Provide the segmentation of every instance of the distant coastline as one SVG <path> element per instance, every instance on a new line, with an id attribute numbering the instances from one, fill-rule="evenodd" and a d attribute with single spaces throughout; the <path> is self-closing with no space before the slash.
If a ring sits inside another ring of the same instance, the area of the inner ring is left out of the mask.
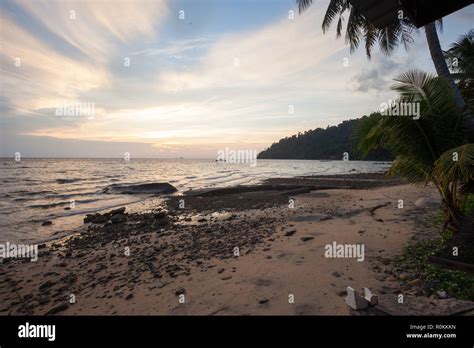
<path id="1" fill-rule="evenodd" d="M 319 128 L 307 131 L 283 138 L 258 154 L 258 159 L 285 159 L 328 160 L 342 160 L 345 153 L 349 160 L 384 161 L 392 161 L 394 158 L 390 152 L 384 149 L 379 149 L 372 151 L 366 156 L 362 156 L 357 148 L 358 139 L 357 134 L 357 128 L 360 122 L 363 118 L 344 121 L 336 126 L 329 126 L 325 129 Z M 363 116 L 367 118 L 372 116 Z"/>

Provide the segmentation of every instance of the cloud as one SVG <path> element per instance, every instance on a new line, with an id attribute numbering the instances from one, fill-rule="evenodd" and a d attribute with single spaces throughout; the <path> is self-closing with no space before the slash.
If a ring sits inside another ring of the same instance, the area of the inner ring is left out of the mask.
<path id="1" fill-rule="evenodd" d="M 143 55 L 152 57 L 157 56 L 164 56 L 170 58 L 180 59 L 186 56 L 188 59 L 191 51 L 200 50 L 208 48 L 211 42 L 210 38 L 196 38 L 198 39 L 184 40 L 175 40 L 170 44 L 166 45 L 163 47 L 154 48 L 154 47 L 138 51 L 131 54 L 133 56 Z"/>
<path id="2" fill-rule="evenodd" d="M 95 61 L 103 61 L 109 56 L 117 42 L 126 43 L 138 37 L 146 37 L 150 39 L 155 39 L 157 34 L 156 27 L 167 17 L 168 11 L 165 1 L 159 0 L 138 0 L 134 1 L 126 0 L 103 1 L 89 0 L 20 0 L 19 3 L 33 16 L 43 23 L 50 31 L 55 33 Z"/>
<path id="3" fill-rule="evenodd" d="M 255 32 L 247 32 L 228 35 L 217 41 L 211 46 L 208 53 L 197 65 L 188 70 L 178 69 L 165 72 L 161 76 L 161 86 L 164 91 L 172 91 L 195 90 L 209 88 L 250 87 L 258 88 L 263 87 L 272 87 L 277 84 L 286 83 L 296 84 L 303 77 L 306 82 L 317 73 L 319 64 L 330 55 L 335 53 L 344 47 L 344 43 L 324 34 L 313 26 L 319 19 L 314 17 L 318 14 L 315 6 L 314 10 L 297 17 L 293 21 L 285 17 L 277 23 Z"/>
<path id="4" fill-rule="evenodd" d="M 164 57 L 173 56 L 193 57 L 191 64 L 176 63 L 159 70 L 153 70 L 144 78 L 141 74 L 119 75 L 115 74 L 107 85 L 81 92 L 81 96 L 96 101 L 103 109 L 101 117 L 85 122 L 62 122 L 28 131 L 23 134 L 70 139 L 120 141 L 132 141 L 157 144 L 168 144 L 197 145 L 248 142 L 265 145 L 302 127 L 312 127 L 315 123 L 324 127 L 338 118 L 346 119 L 359 108 L 367 108 L 360 102 L 366 98 L 352 95 L 348 85 L 354 70 L 343 67 L 343 58 L 347 52 L 344 41 L 335 39 L 332 35 L 324 35 L 319 27 L 313 24 L 321 22 L 323 12 L 320 4 L 292 20 L 285 15 L 277 22 L 257 30 L 227 34 L 213 41 L 208 38 L 197 38 L 172 42 L 168 44 L 136 51 L 133 60 L 145 58 L 149 61 L 161 61 Z M 355 65 L 366 59 L 362 56 L 351 56 L 351 63 Z M 196 49 L 207 49 L 198 58 L 192 55 Z M 345 105 L 341 106 L 340 99 L 345 98 Z M 290 106 L 296 112 L 289 113 Z"/>
<path id="5" fill-rule="evenodd" d="M 18 23 L 2 14 L 3 25 L 0 35 L 3 43 L 1 61 L 3 102 L 9 109 L 6 126 L 30 140 L 42 137 L 60 139 L 66 144 L 74 141 L 143 143 L 161 151 L 209 152 L 228 144 L 250 145 L 261 149 L 282 137 L 312 128 L 336 124 L 346 119 L 359 117 L 379 108 L 379 104 L 394 95 L 388 88 L 395 76 L 407 68 L 422 67 L 429 58 L 424 41 L 418 39 L 408 54 L 401 48 L 391 59 L 376 51 L 369 62 L 362 49 L 351 55 L 344 41 L 336 39 L 333 30 L 324 35 L 320 26 L 327 3 L 317 1 L 305 12 L 291 20 L 284 11 L 279 20 L 259 26 L 255 25 L 232 32 L 197 33 L 178 39 L 169 24 L 171 14 L 166 3 L 155 0 L 133 1 L 30 1 L 20 0 L 18 4 L 63 41 L 83 53 L 79 56 L 64 56 L 48 44 L 48 38 L 28 31 Z M 95 102 L 98 115 L 95 119 L 60 119 L 50 114 L 65 100 Z M 123 60 L 124 55 L 130 56 L 132 65 L 124 69 Z M 20 69 L 14 66 L 15 57 L 23 57 Z M 75 20 L 70 19 L 71 10 L 75 11 Z M 349 67 L 343 64 L 349 58 Z"/>
<path id="6" fill-rule="evenodd" d="M 356 74 L 352 80 L 353 87 L 356 91 L 363 92 L 367 92 L 372 91 L 377 93 L 387 91 L 390 85 L 393 84 L 393 74 L 402 70 L 400 64 L 388 59 L 379 60 L 375 61 L 370 67 L 363 69 L 361 73 Z"/>
<path id="7" fill-rule="evenodd" d="M 113 89 L 117 81 L 117 77 L 107 64 L 115 58 L 123 63 L 123 59 L 118 53 L 127 43 L 140 37 L 143 40 L 156 39 L 156 29 L 167 14 L 167 5 L 162 1 L 148 0 L 126 1 L 97 1 L 47 0 L 27 1 L 21 0 L 15 2 L 16 6 L 23 9 L 27 15 L 15 17 L 11 11 L 0 12 L 1 27 L 0 36 L 2 48 L 0 56 L 0 69 L 2 77 L 0 87 L 3 99 L 8 101 L 8 115 L 2 115 L 4 128 L 16 129 L 20 134 L 38 131 L 45 129 L 62 131 L 65 122 L 69 128 L 76 127 L 84 120 L 62 120 L 54 116 L 55 109 L 65 103 L 95 102 L 95 93 Z M 50 41 L 54 37 L 59 37 L 64 45 L 73 45 L 88 57 L 65 55 L 63 51 L 57 51 Z M 29 18 L 36 23 L 41 23 L 47 30 L 38 31 L 41 35 L 31 30 L 25 22 Z M 99 114 L 105 114 L 106 110 L 98 104 L 96 110 Z M 108 101 L 112 105 L 117 96 L 109 95 Z M 32 125 L 38 127 L 32 130 Z"/>
<path id="8" fill-rule="evenodd" d="M 64 99 L 75 99 L 80 92 L 101 87 L 107 84 L 109 79 L 107 73 L 92 63 L 81 63 L 53 51 L 45 44 L 3 15 L 0 15 L 0 20 L 3 24 L 1 32 L 2 52 L 0 64 L 2 74 L 1 91 L 9 101 L 12 108 L 28 111 L 44 108 L 54 107 Z"/>

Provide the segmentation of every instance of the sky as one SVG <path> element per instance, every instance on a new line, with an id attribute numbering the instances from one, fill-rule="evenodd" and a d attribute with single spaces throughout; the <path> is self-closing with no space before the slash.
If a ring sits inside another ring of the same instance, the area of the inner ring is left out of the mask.
<path id="1" fill-rule="evenodd" d="M 0 0 L 0 157 L 13 157 L 17 151 L 24 157 L 122 157 L 125 151 L 135 158 L 215 158 L 218 151 L 226 148 L 262 150 L 286 136 L 360 117 L 380 109 L 380 104 L 397 97 L 390 89 L 394 78 L 407 69 L 418 69 L 434 72 L 423 29 L 414 34 L 415 43 L 406 51 L 401 47 L 388 58 L 375 47 L 371 61 L 367 59 L 363 48 L 351 54 L 344 38 L 336 39 L 334 25 L 325 35 L 320 26 L 329 0 L 317 0 L 304 14 L 298 14 L 294 0 L 93 0 Z M 444 18 L 444 28 L 439 38 L 444 49 L 472 27 L 474 4 Z M 86 115 L 78 111 L 79 107 L 93 106 Z M 73 110 L 71 114 L 60 113 L 64 109 Z"/>

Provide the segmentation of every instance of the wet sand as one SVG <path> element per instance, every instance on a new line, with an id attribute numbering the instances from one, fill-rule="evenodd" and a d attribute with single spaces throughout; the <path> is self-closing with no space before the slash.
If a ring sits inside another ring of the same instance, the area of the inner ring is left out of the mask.
<path id="1" fill-rule="evenodd" d="M 367 287 L 377 294 L 387 307 L 393 306 L 399 292 L 406 294 L 407 304 L 396 307 L 402 313 L 422 314 L 409 304 L 420 295 L 399 284 L 404 271 L 395 267 L 392 261 L 415 236 L 440 232 L 419 223 L 420 218 L 433 207 L 414 203 L 423 198 L 428 202 L 437 200 L 437 193 L 433 187 L 418 187 L 396 180 L 386 181 L 379 175 L 356 175 L 347 177 L 269 179 L 266 184 L 275 185 L 328 186 L 332 188 L 307 192 L 303 190 L 264 190 L 253 192 L 215 193 L 200 195 L 196 193 L 170 197 L 165 206 L 137 214 L 128 214 L 102 224 L 87 223 L 81 233 L 63 241 L 50 244 L 41 249 L 38 261 L 6 260 L 0 265 L 0 315 L 30 314 L 34 315 L 55 314 L 67 315 L 82 314 L 180 314 L 203 315 L 271 315 L 275 314 L 318 315 L 349 315 L 350 311 L 344 300 L 345 287 L 350 286 L 358 290 Z M 325 258 L 325 246 L 334 242 L 341 244 L 364 244 L 365 256 L 363 263 L 354 258 Z M 431 299 L 422 308 L 435 314 L 444 314 L 457 304 L 448 299 L 440 305 L 439 300 Z M 399 209 L 397 205 L 402 198 L 405 208 Z"/>

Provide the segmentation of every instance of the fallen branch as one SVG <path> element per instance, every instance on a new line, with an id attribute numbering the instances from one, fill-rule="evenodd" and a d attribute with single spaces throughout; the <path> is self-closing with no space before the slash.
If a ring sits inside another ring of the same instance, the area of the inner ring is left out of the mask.
<path id="1" fill-rule="evenodd" d="M 460 270 L 467 271 L 473 273 L 474 273 L 474 265 L 451 260 L 438 257 L 434 256 L 428 256 L 428 260 L 439 265 L 442 265 L 456 270 Z"/>
<path id="2" fill-rule="evenodd" d="M 376 221 L 380 222 L 384 222 L 383 219 L 376 219 L 374 216 L 375 211 L 380 208 L 387 206 L 391 204 L 391 202 L 387 202 L 387 203 L 379 205 L 376 206 L 370 209 L 370 214 L 372 218 Z"/>

